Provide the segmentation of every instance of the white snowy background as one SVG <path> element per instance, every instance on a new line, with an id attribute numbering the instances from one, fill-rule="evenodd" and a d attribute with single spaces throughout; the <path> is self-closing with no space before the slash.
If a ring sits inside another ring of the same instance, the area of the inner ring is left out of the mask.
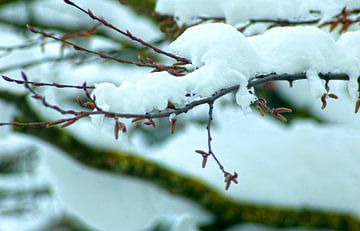
<path id="1" fill-rule="evenodd" d="M 318 208 L 352 213 L 360 218 L 360 131 L 360 116 L 353 113 L 354 107 L 352 85 L 345 82 L 330 82 L 331 91 L 340 96 L 338 101 L 330 101 L 325 111 L 321 110 L 320 100 L 315 97 L 324 92 L 323 84 L 318 78 L 316 72 L 344 72 L 355 78 L 359 75 L 360 42 L 360 32 L 350 32 L 340 36 L 319 29 L 304 27 L 276 29 L 254 37 L 245 37 L 228 24 L 202 25 L 188 31 L 168 48 L 190 59 L 201 68 L 188 75 L 186 81 L 170 82 L 166 73 L 153 74 L 151 82 L 141 85 L 148 80 L 148 70 L 119 65 L 103 67 L 96 64 L 86 65 L 76 69 L 68 64 L 44 65 L 27 71 L 29 78 L 48 82 L 81 83 L 85 80 L 90 83 L 111 82 L 115 84 L 109 87 L 103 83 L 104 91 L 95 92 L 99 101 L 115 112 L 126 108 L 129 112 L 143 113 L 155 108 L 161 109 L 168 99 L 184 105 L 183 93 L 190 90 L 201 96 L 208 96 L 220 88 L 237 83 L 244 83 L 253 75 L 273 71 L 284 73 L 305 71 L 314 83 L 309 85 L 307 80 L 295 82 L 292 89 L 285 83 L 276 83 L 281 94 L 299 107 L 307 107 L 315 115 L 329 123 L 319 124 L 311 120 L 300 120 L 288 126 L 267 117 L 262 117 L 256 113 L 243 113 L 252 97 L 246 94 L 238 97 L 238 102 L 242 107 L 222 107 L 216 102 L 214 116 L 216 124 L 213 130 L 213 148 L 226 167 L 239 172 L 239 183 L 225 192 L 223 178 L 214 162 L 210 160 L 205 170 L 200 167 L 201 158 L 194 154 L 194 149 L 206 149 L 206 130 L 204 126 L 192 124 L 159 146 L 149 146 L 138 136 L 131 138 L 122 135 L 119 141 L 114 141 L 110 126 L 104 125 L 101 131 L 88 121 L 82 121 L 66 129 L 85 142 L 113 149 L 132 151 L 182 173 L 199 178 L 229 197 L 239 200 L 269 205 L 299 208 L 305 207 Z M 36 143 L 42 147 L 39 151 L 41 162 L 35 176 L 10 179 L 0 179 L 0 186 L 19 187 L 29 187 L 47 182 L 54 188 L 55 199 L 44 202 L 39 212 L 18 221 L 0 216 L 0 231 L 36 230 L 38 226 L 57 216 L 64 210 L 73 214 L 97 230 L 144 230 L 161 219 L 170 221 L 172 231 L 196 230 L 196 224 L 212 221 L 211 215 L 189 200 L 172 195 L 148 182 L 123 176 L 107 174 L 81 166 L 57 150 L 37 140 L 10 132 L 8 127 L 0 127 L 0 154 L 16 152 L 17 148 Z M 253 0 L 249 1 L 210 1 L 160 0 L 157 9 L 160 13 L 175 14 L 179 19 L 179 23 L 191 23 L 196 15 L 223 16 L 230 25 L 238 25 L 253 17 L 262 18 L 311 18 L 316 16 L 306 14 L 310 9 L 321 11 L 324 20 L 339 12 L 345 6 L 360 7 L 360 1 L 280 1 Z M 145 19 L 135 15 L 116 2 L 76 0 L 77 3 L 105 17 L 114 24 L 150 41 L 160 37 L 157 28 Z M 87 22 L 86 18 L 59 0 L 48 0 L 37 3 L 38 15 L 54 22 Z M 59 54 L 59 45 L 51 44 L 46 46 L 46 52 L 42 53 L 39 48 L 16 52 L 9 56 L 0 58 L 0 68 L 27 60 L 35 56 L 42 57 Z M 0 32 L 1 47 L 24 43 L 24 38 L 5 27 Z M 136 88 L 140 92 L 137 107 L 122 101 L 112 92 L 112 98 L 106 96 L 113 87 L 120 96 L 126 96 Z M 8 121 L 17 110 L 0 100 L 0 121 Z M 60 91 L 47 90 L 43 92 L 52 102 L 64 103 Z M 157 92 L 161 85 L 168 86 L 168 91 L 162 91 L 158 96 L 141 106 L 142 98 Z M 201 107 L 182 117 L 191 119 L 207 113 L 207 107 Z M 271 230 L 261 226 L 247 225 L 232 228 L 228 230 Z M 1 11 L 1 15 L 21 14 L 26 9 L 10 7 Z M 90 44 L 91 48 L 110 46 L 106 42 L 97 40 Z M 39 107 L 39 111 L 45 112 L 49 119 L 58 117 L 55 112 Z M 18 87 L 0 81 L 0 87 L 19 91 Z M 129 88 L 123 90 L 116 90 L 116 85 L 125 80 Z M 14 77 L 19 77 L 19 70 L 5 73 Z M 242 15 L 231 10 L 237 8 L 246 9 Z M 208 79 L 201 79 L 205 74 Z M 356 31 L 357 26 L 350 29 Z"/>

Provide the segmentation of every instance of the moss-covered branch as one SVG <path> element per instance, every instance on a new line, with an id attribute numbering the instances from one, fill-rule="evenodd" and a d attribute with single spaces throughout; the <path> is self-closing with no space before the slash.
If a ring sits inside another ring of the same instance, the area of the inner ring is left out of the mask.
<path id="1" fill-rule="evenodd" d="M 45 141 L 62 150 L 68 155 L 79 162 L 89 167 L 113 173 L 135 177 L 151 182 L 176 195 L 182 196 L 191 200 L 216 216 L 215 224 L 202 228 L 208 230 L 216 230 L 240 223 L 247 222 L 252 222 L 266 225 L 274 227 L 291 227 L 326 228 L 345 231 L 347 230 L 351 231 L 360 230 L 360 221 L 354 217 L 350 215 L 333 212 L 318 211 L 310 209 L 297 210 L 288 208 L 276 208 L 250 204 L 232 200 L 229 199 L 200 181 L 180 174 L 138 156 L 122 152 L 118 152 L 106 151 L 95 147 L 91 147 L 81 142 L 73 137 L 64 130 L 56 128 L 50 128 L 44 129 L 28 127 L 16 127 L 15 131 L 30 135 Z M 16 119 L 23 122 L 34 121 L 38 121 L 41 119 L 32 109 L 29 105 L 25 96 L 17 95 L 4 91 L 0 91 L 0 99 L 17 105 L 18 110 L 23 114 Z"/>

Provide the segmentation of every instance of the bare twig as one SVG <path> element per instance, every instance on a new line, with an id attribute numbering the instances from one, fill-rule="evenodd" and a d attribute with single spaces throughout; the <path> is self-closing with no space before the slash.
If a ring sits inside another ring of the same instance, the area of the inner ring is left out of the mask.
<path id="1" fill-rule="evenodd" d="M 224 166 L 222 165 L 220 161 L 215 154 L 212 149 L 212 140 L 211 129 L 211 125 L 213 118 L 213 111 L 214 101 L 210 101 L 208 104 L 209 106 L 208 121 L 207 126 L 208 146 L 208 151 L 207 155 L 210 155 L 213 158 L 224 175 L 226 185 L 225 188 L 227 190 L 229 189 L 231 182 L 238 183 L 237 180 L 237 176 L 238 176 L 236 172 L 233 173 L 235 174 L 230 174 L 229 172 L 225 170 Z M 203 155 L 203 167 L 205 167 L 206 161 L 207 156 L 205 155 Z"/>
<path id="2" fill-rule="evenodd" d="M 40 34 L 45 37 L 47 37 L 55 40 L 70 46 L 74 48 L 75 50 L 82 51 L 92 54 L 96 55 L 102 58 L 112 60 L 121 63 L 134 65 L 143 67 L 147 67 L 156 68 L 157 66 L 153 64 L 146 64 L 132 61 L 116 58 L 115 58 L 99 52 L 97 51 L 93 51 L 86 48 L 80 46 L 74 43 L 59 37 L 54 36 L 54 35 L 34 28 L 29 25 L 28 26 L 29 30 L 33 33 Z"/>
<path id="3" fill-rule="evenodd" d="M 27 84 L 32 86 L 35 87 L 47 87 L 64 88 L 68 88 L 84 90 L 84 86 L 82 85 L 71 85 L 55 83 L 45 83 L 39 82 L 27 81 Z M 25 81 L 24 80 L 20 80 L 14 79 L 4 75 L 2 75 L 2 77 L 5 81 L 10 82 L 16 83 L 17 84 L 24 85 L 25 83 Z M 87 89 L 95 89 L 95 87 L 93 86 L 86 86 Z"/>
<path id="4" fill-rule="evenodd" d="M 147 47 L 151 49 L 155 52 L 166 56 L 174 59 L 183 64 L 189 64 L 192 62 L 189 60 L 171 53 L 165 51 L 135 36 L 130 32 L 128 30 L 124 31 L 114 26 L 104 19 L 97 16 L 90 10 L 86 10 L 82 8 L 73 2 L 69 0 L 64 0 L 65 3 L 70 5 L 76 8 L 87 15 L 92 19 L 113 30 L 125 36 L 131 40 L 137 42 L 143 46 Z"/>

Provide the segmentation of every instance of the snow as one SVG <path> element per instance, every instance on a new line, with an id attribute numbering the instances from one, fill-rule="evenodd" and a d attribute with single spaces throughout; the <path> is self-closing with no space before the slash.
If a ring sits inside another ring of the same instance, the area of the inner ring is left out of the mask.
<path id="1" fill-rule="evenodd" d="M 156 11 L 161 14 L 172 15 L 176 18 L 179 24 L 191 24 L 197 21 L 199 17 L 223 17 L 227 23 L 234 25 L 245 22 L 251 19 L 275 19 L 292 20 L 311 19 L 320 17 L 323 21 L 336 15 L 345 7 L 348 9 L 352 9 L 360 6 L 360 2 L 357 0 L 336 0 L 338 1 L 328 0 L 319 1 L 313 0 L 295 0 L 291 1 L 285 0 L 254 0 L 250 1 L 234 0 L 213 0 L 209 1 L 201 0 L 188 0 L 184 2 L 184 0 L 157 0 Z M 319 11 L 319 14 L 312 13 L 309 11 Z"/>
<path id="2" fill-rule="evenodd" d="M 269 30 L 263 34 L 249 38 L 252 43 L 257 49 L 263 58 L 267 60 L 269 70 L 279 74 L 284 73 L 292 74 L 310 71 L 320 73 L 346 73 L 350 78 L 348 87 L 350 95 L 354 100 L 358 98 L 358 85 L 357 80 L 360 74 L 360 60 L 350 53 L 346 52 L 340 44 L 333 40 L 329 34 L 315 27 L 307 26 L 293 27 L 276 28 Z M 314 74 L 311 74 L 310 83 L 315 83 L 311 87 L 313 94 L 319 97 L 321 92 L 319 80 L 314 82 Z M 353 47 L 360 47 L 358 44 Z"/>
<path id="3" fill-rule="evenodd" d="M 96 97 L 99 105 L 106 105 L 111 112 L 143 114 L 154 111 L 162 111 L 166 109 L 169 100 L 179 107 L 198 98 L 208 97 L 224 88 L 240 84 L 240 88 L 236 96 L 236 101 L 245 112 L 249 110 L 249 106 L 257 97 L 247 89 L 247 81 L 256 75 L 273 73 L 282 74 L 289 74 L 306 73 L 310 87 L 313 96 L 319 98 L 325 91 L 324 82 L 319 78 L 318 73 L 344 73 L 349 76 L 348 87 L 349 94 L 355 101 L 358 97 L 358 84 L 357 80 L 360 74 L 360 59 L 343 49 L 343 45 L 339 44 L 327 33 L 316 27 L 306 26 L 275 28 L 257 36 L 247 38 L 230 25 L 219 23 L 211 23 L 192 27 L 186 30 L 182 35 L 169 45 L 168 50 L 181 56 L 190 59 L 195 67 L 194 71 L 187 74 L 183 77 L 174 77 L 166 72 L 160 72 L 147 74 L 135 81 L 124 81 L 118 87 L 111 83 L 98 83 L 93 93 Z M 187 93 L 194 97 L 186 97 Z"/>
<path id="4" fill-rule="evenodd" d="M 65 206 L 68 212 L 75 215 L 95 229 L 113 231 L 120 230 L 143 230 L 163 216 L 170 216 L 179 218 L 174 220 L 175 224 L 172 230 L 176 231 L 181 230 L 180 227 L 187 227 L 183 220 L 189 220 L 193 223 L 197 224 L 211 221 L 211 216 L 205 211 L 200 208 L 193 202 L 181 197 L 173 195 L 153 184 L 143 180 L 126 176 L 108 174 L 85 167 L 70 159 L 60 152 L 53 149 L 43 150 L 43 155 L 47 169 L 46 173 L 52 183 L 55 192 L 61 204 Z M 191 219 L 187 218 L 191 215 Z"/>
<path id="5" fill-rule="evenodd" d="M 2 122 L 11 122 L 13 118 L 16 114 L 16 108 L 12 105 L 7 103 L 2 100 L 0 100 L 0 109 L 1 107 L 0 120 Z M 4 137 L 11 132 L 11 127 L 9 126 L 0 126 L 0 139 Z"/>
<path id="6" fill-rule="evenodd" d="M 360 38 L 360 31 L 350 31 L 341 35 L 341 36 L 337 41 L 339 45 L 343 46 L 346 51 L 359 59 L 360 59 L 360 48 L 359 44 Z"/>
<path id="7" fill-rule="evenodd" d="M 236 101 L 245 112 L 249 110 L 249 104 L 257 98 L 245 87 L 249 78 L 255 75 L 272 72 L 285 73 L 306 72 L 309 84 L 298 81 L 291 90 L 287 84 L 277 84 L 278 92 L 297 105 L 307 107 L 318 116 L 334 124 L 321 126 L 309 121 L 299 122 L 287 128 L 267 118 L 259 118 L 254 115 L 241 117 L 237 109 L 225 109 L 219 114 L 216 103 L 213 134 L 214 150 L 227 169 L 239 172 L 239 185 L 234 185 L 225 194 L 222 175 L 213 161 L 209 161 L 206 169 L 201 169 L 201 160 L 194 156 L 194 149 L 206 148 L 206 127 L 191 125 L 183 132 L 175 134 L 170 141 L 159 147 L 140 146 L 133 136 L 125 134 L 117 142 L 113 138 L 113 123 L 109 124 L 101 116 L 93 118 L 100 127 L 103 122 L 112 133 L 107 133 L 88 126 L 88 121 L 84 120 L 66 129 L 88 144 L 114 150 L 131 150 L 185 174 L 200 178 L 228 196 L 238 200 L 299 208 L 306 207 L 316 207 L 353 212 L 360 216 L 359 192 L 359 158 L 355 150 L 359 150 L 359 116 L 353 113 L 353 102 L 346 99 L 344 82 L 340 83 L 330 82 L 331 91 L 340 96 L 340 100 L 329 103 L 325 111 L 320 111 L 319 100 L 308 96 L 307 92 L 318 98 L 324 91 L 324 83 L 318 77 L 319 72 L 347 73 L 352 78 L 348 87 L 353 98 L 357 97 L 357 79 L 360 67 L 359 62 L 360 57 L 359 32 L 346 32 L 336 41 L 329 35 L 313 27 L 291 27 L 274 29 L 253 38 L 246 38 L 233 27 L 223 24 L 207 24 L 190 28 L 167 48 L 171 51 L 190 59 L 194 65 L 186 66 L 190 73 L 183 77 L 176 78 L 164 72 L 147 74 L 141 71 L 121 66 L 100 68 L 104 64 L 92 64 L 75 69 L 67 65 L 47 66 L 28 74 L 46 82 L 81 83 L 85 80 L 91 84 L 98 81 L 95 92 L 100 106 L 106 110 L 129 113 L 143 113 L 166 109 L 168 99 L 179 107 L 198 98 L 209 96 L 220 89 L 237 84 L 242 85 L 235 97 Z M 124 230 L 140 230 L 166 218 L 171 224 L 171 230 L 192 230 L 200 222 L 208 221 L 212 218 L 195 203 L 172 195 L 148 182 L 127 177 L 101 173 L 82 166 L 64 157 L 63 153 L 45 150 L 44 154 L 47 170 L 39 173 L 50 180 L 62 205 L 88 223 L 101 230 L 119 230 L 119 222 Z M 345 4 L 350 8 L 359 7 L 359 1 L 289 1 L 185 0 L 159 0 L 156 9 L 167 14 L 175 14 L 179 23 L 191 23 L 199 16 L 220 16 L 226 18 L 226 22 L 234 25 L 245 22 L 250 18 L 314 18 L 307 10 L 320 10 L 323 20 L 337 14 Z M 82 5 L 89 4 L 91 8 L 123 28 L 129 29 L 140 37 L 153 38 L 157 36 L 154 28 L 144 21 L 139 25 L 139 19 L 116 4 L 108 3 L 99 7 L 96 2 L 76 1 Z M 45 91 L 46 98 L 60 104 L 71 94 L 63 91 Z M 40 55 L 38 51 L 25 55 L 16 54 L 8 59 L 1 59 L 1 66 Z M 0 121 L 7 121 L 13 109 L 0 101 Z M 10 38 L 3 30 L 1 40 L 3 46 L 23 42 L 17 35 Z M 0 148 L 5 151 L 18 147 L 16 142 L 3 138 L 1 131 Z M 77 14 L 62 18 L 60 14 L 54 20 L 78 23 L 82 22 Z M 47 110 L 40 106 L 38 112 L 52 118 L 58 118 Z M 48 1 L 37 15 L 49 9 L 55 1 Z M 266 29 L 263 24 L 251 29 L 262 34 Z M 58 54 L 58 46 L 46 46 L 50 53 Z M 7 221 L 2 220 L 0 229 L 10 227 Z M 107 14 L 115 8 L 119 10 L 113 15 Z M 51 70 L 51 74 L 42 74 L 42 70 Z M 1 83 L 1 87 L 7 89 L 11 85 Z M 55 6 L 62 11 L 69 7 Z M 206 115 L 208 108 L 204 107 L 202 113 Z M 188 93 L 195 94 L 191 97 L 184 97 Z M 251 230 L 246 225 L 243 230 Z M 348 126 L 338 125 L 346 122 Z"/>
<path id="8" fill-rule="evenodd" d="M 222 175 L 213 161 L 209 161 L 206 169 L 201 169 L 201 161 L 194 153 L 194 149 L 206 149 L 206 130 L 204 126 L 192 125 L 159 147 L 137 147 L 138 152 L 145 151 L 152 154 L 146 157 L 183 174 L 199 178 L 233 199 L 279 206 L 288 206 L 296 208 L 311 207 L 357 213 L 360 217 L 360 205 L 357 197 L 360 192 L 357 182 L 360 177 L 358 167 L 360 159 L 355 151 L 359 148 L 358 140 L 360 137 L 357 131 L 350 132 L 338 125 L 319 125 L 309 121 L 299 122 L 288 128 L 268 118 L 255 115 L 240 117 L 237 108 L 227 108 L 220 111 L 215 104 L 214 130 L 212 129 L 214 151 L 228 170 L 233 170 L 239 172 L 239 185 L 232 185 L 229 191 L 225 192 Z M 208 221 L 208 214 L 201 210 L 196 204 L 172 195 L 150 183 L 125 176 L 116 176 L 92 170 L 80 165 L 59 153 L 44 151 L 48 171 L 47 175 L 55 187 L 56 194 L 61 202 L 68 210 L 96 228 L 108 230 L 118 230 L 119 222 L 125 230 L 140 230 L 145 226 L 149 226 L 167 217 L 174 228 L 180 223 L 183 230 L 189 231 L 193 228 L 185 229 L 189 224 Z M 85 130 L 81 130 L 85 135 L 90 133 Z M 193 217 L 188 222 L 186 217 Z"/>
<path id="9" fill-rule="evenodd" d="M 212 129 L 213 149 L 228 171 L 237 171 L 239 175 L 239 185 L 233 185 L 225 195 L 235 199 L 260 203 L 301 208 L 305 206 L 353 212 L 360 216 L 360 204 L 358 198 L 360 188 L 357 183 L 360 175 L 357 167 L 360 163 L 359 154 L 353 150 L 358 150 L 359 146 L 358 140 L 360 136 L 356 130 L 346 129 L 338 125 L 319 125 L 309 121 L 299 122 L 287 127 L 268 118 L 255 115 L 248 115 L 240 118 L 237 108 L 228 108 L 217 111 L 215 106 L 214 123 L 216 127 Z M 197 149 L 206 149 L 206 129 L 202 126 L 192 125 L 172 139 L 164 146 L 153 151 L 155 160 L 175 170 L 189 175 L 198 177 L 216 188 L 221 192 L 224 192 L 223 177 L 214 161 L 209 161 L 206 169 L 200 170 L 201 160 L 193 151 Z"/>

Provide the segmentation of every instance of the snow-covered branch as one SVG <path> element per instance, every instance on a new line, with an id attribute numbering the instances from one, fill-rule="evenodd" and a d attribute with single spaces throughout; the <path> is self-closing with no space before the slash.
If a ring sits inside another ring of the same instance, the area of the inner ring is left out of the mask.
<path id="1" fill-rule="evenodd" d="M 288 121 L 282 113 L 292 112 L 285 107 L 273 108 L 268 107 L 265 99 L 258 99 L 254 88 L 262 84 L 275 81 L 288 81 L 291 85 L 296 80 L 307 79 L 312 96 L 321 100 L 323 110 L 327 104 L 326 98 L 338 98 L 333 92 L 329 92 L 328 82 L 332 80 L 344 80 L 348 82 L 348 93 L 355 103 L 355 113 L 360 109 L 358 78 L 360 74 L 360 47 L 356 42 L 360 37 L 358 32 L 346 33 L 337 41 L 318 27 L 306 26 L 275 28 L 257 36 L 246 37 L 234 27 L 223 23 L 214 23 L 197 25 L 189 28 L 166 48 L 162 49 L 149 43 L 127 31 L 120 29 L 104 19 L 68 0 L 63 1 L 74 7 L 99 24 L 75 35 L 76 37 L 81 35 L 90 36 L 95 33 L 98 26 L 102 25 L 124 36 L 130 40 L 163 56 L 176 60 L 171 64 L 154 63 L 151 59 L 133 61 L 112 56 L 80 46 L 71 41 L 72 35 L 57 36 L 28 26 L 30 31 L 44 38 L 49 38 L 71 47 L 75 50 L 96 56 L 102 59 L 135 66 L 152 68 L 152 72 L 134 80 L 129 78 L 118 86 L 108 82 L 101 82 L 89 87 L 85 82 L 82 86 L 53 83 L 30 82 L 22 73 L 23 80 L 16 80 L 4 75 L 3 80 L 24 85 L 34 99 L 40 101 L 42 105 L 58 112 L 67 117 L 51 122 L 43 122 L 33 121 L 28 123 L 14 122 L 0 123 L 1 125 L 48 127 L 59 125 L 63 128 L 69 126 L 83 118 L 90 117 L 94 123 L 101 124 L 105 118 L 114 120 L 114 131 L 116 139 L 120 130 L 126 131 L 125 124 L 119 119 L 130 119 L 134 122 L 142 121 L 146 125 L 156 128 L 155 119 L 169 117 L 171 134 L 175 129 L 176 117 L 204 104 L 208 104 L 210 108 L 208 119 L 208 152 L 200 151 L 204 158 L 203 167 L 208 155 L 214 159 L 227 180 L 227 185 L 236 180 L 236 174 L 231 174 L 225 169 L 213 152 L 211 146 L 211 124 L 214 102 L 231 92 L 236 91 L 235 101 L 244 112 L 251 112 L 250 106 L 254 103 L 261 114 L 268 113 L 283 121 Z M 78 98 L 77 103 L 84 109 L 78 110 L 66 110 L 56 105 L 51 104 L 32 87 L 43 87 L 70 88 L 81 90 L 88 102 L 84 102 Z M 335 24 L 349 19 L 349 11 L 342 10 L 342 14 L 336 15 Z M 320 12 L 325 11 L 329 13 L 327 8 L 321 8 Z M 162 6 L 160 0 L 158 8 Z"/>

